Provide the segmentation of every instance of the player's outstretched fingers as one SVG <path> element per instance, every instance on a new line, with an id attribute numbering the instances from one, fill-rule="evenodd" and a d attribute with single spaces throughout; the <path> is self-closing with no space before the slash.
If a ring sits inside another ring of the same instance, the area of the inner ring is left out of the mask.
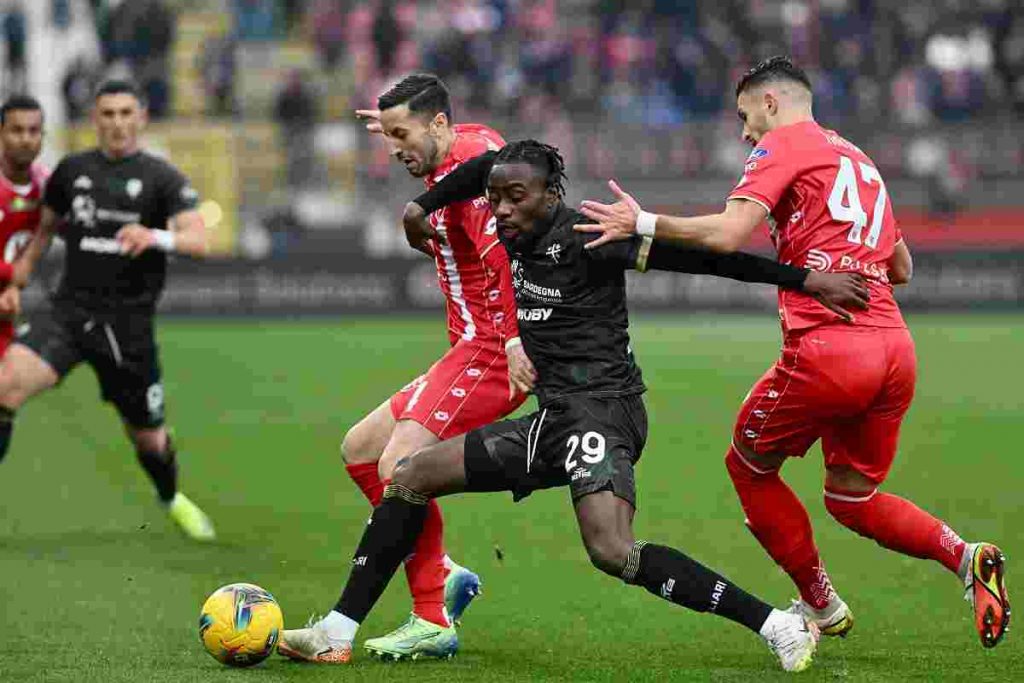
<path id="1" fill-rule="evenodd" d="M 623 190 L 615 180 L 609 180 L 608 185 L 613 194 L 621 201 L 625 202 L 634 213 L 639 213 L 641 209 L 640 205 L 634 197 Z"/>
<path id="2" fill-rule="evenodd" d="M 589 218 L 600 221 L 601 220 L 613 217 L 613 205 L 608 205 L 590 200 L 583 200 L 580 206 L 580 212 Z"/>
<path id="3" fill-rule="evenodd" d="M 383 134 L 383 129 L 380 120 L 381 113 L 379 109 L 358 109 L 354 111 L 357 118 L 366 121 L 365 128 L 371 133 Z"/>

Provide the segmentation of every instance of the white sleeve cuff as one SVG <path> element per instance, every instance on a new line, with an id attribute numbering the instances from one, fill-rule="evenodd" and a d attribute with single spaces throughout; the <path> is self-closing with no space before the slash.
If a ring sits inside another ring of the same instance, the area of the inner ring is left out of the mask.
<path id="1" fill-rule="evenodd" d="M 505 348 L 506 352 L 515 346 L 519 346 L 523 345 L 519 336 L 508 339 L 505 344 Z"/>
<path id="2" fill-rule="evenodd" d="M 657 214 L 650 213 L 645 211 L 640 211 L 637 217 L 635 226 L 637 234 L 645 237 L 649 237 L 653 238 L 655 234 L 657 218 Z"/>
<path id="3" fill-rule="evenodd" d="M 152 231 L 154 238 L 154 248 L 167 253 L 173 253 L 176 248 L 176 235 L 171 230 L 161 230 L 157 229 Z"/>

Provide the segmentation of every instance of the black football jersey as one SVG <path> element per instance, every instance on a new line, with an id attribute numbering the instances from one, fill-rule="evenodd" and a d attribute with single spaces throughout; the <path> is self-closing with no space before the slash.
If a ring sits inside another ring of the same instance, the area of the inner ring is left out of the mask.
<path id="1" fill-rule="evenodd" d="M 121 159 L 110 159 L 97 149 L 66 156 L 58 165 L 48 183 L 43 202 L 63 219 L 61 234 L 67 245 L 64 272 L 53 299 L 91 310 L 105 311 L 131 309 L 152 310 L 164 286 L 167 255 L 151 248 L 134 259 L 122 254 L 115 235 L 125 225 L 137 223 L 152 229 L 167 229 L 169 219 L 178 213 L 196 207 L 199 197 L 186 177 L 167 161 L 142 151 Z"/>
<path id="2" fill-rule="evenodd" d="M 591 222 L 578 212 L 561 206 L 548 225 L 538 227 L 536 233 L 502 241 L 510 256 L 520 335 L 526 352 L 537 370 L 536 394 L 541 405 L 565 395 L 618 396 L 642 393 L 645 387 L 630 345 L 626 299 L 625 271 L 637 265 L 639 241 L 635 240 L 611 243 L 593 250 L 585 250 L 583 245 L 596 236 L 573 231 L 573 224 Z"/>

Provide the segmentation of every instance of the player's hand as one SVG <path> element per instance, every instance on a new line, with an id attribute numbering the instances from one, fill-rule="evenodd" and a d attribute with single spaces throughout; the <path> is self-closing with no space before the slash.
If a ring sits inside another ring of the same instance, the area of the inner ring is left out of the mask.
<path id="1" fill-rule="evenodd" d="M 10 319 L 15 317 L 20 314 L 20 288 L 13 284 L 8 284 L 0 293 L 0 318 Z"/>
<path id="2" fill-rule="evenodd" d="M 636 221 L 641 209 L 639 203 L 619 186 L 613 179 L 608 184 L 611 191 L 618 201 L 613 204 L 605 204 L 585 199 L 581 204 L 580 213 L 597 222 L 593 224 L 580 224 L 573 227 L 578 232 L 603 233 L 597 239 L 585 245 L 586 249 L 592 249 L 608 242 L 627 239 L 636 233 Z"/>
<path id="3" fill-rule="evenodd" d="M 509 374 L 510 400 L 518 394 L 528 395 L 533 390 L 537 377 L 536 371 L 521 344 L 514 344 L 506 349 Z"/>
<path id="4" fill-rule="evenodd" d="M 129 256 L 133 258 L 137 257 L 155 244 L 155 237 L 152 230 L 139 224 L 130 224 L 123 227 L 116 233 L 115 237 L 121 245 L 121 253 Z"/>
<path id="5" fill-rule="evenodd" d="M 379 109 L 360 109 L 355 111 L 355 114 L 358 119 L 365 121 L 366 130 L 372 134 L 383 134 L 383 129 L 380 120 L 381 113 Z"/>
<path id="6" fill-rule="evenodd" d="M 854 317 L 850 309 L 866 310 L 869 306 L 870 292 L 866 278 L 856 273 L 823 273 L 815 271 L 809 271 L 803 286 L 803 291 L 813 296 L 827 308 L 834 312 L 847 322 L 854 322 Z"/>

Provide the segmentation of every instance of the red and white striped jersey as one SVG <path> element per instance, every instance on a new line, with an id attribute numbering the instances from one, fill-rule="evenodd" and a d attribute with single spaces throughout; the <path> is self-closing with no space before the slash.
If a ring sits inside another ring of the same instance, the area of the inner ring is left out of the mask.
<path id="1" fill-rule="evenodd" d="M 7 281 L 11 280 L 10 265 L 29 241 L 39 224 L 39 219 L 43 209 L 43 189 L 51 171 L 41 164 L 35 163 L 31 170 L 32 178 L 26 185 L 16 185 L 0 172 L 0 258 L 4 262 L 0 267 L 0 280 Z"/>
<path id="2" fill-rule="evenodd" d="M 31 181 L 24 185 L 16 185 L 0 173 L 0 285 L 6 285 L 12 278 L 12 263 L 27 245 L 39 224 L 42 208 L 42 195 L 50 171 L 42 164 L 36 163 L 31 166 Z M 14 333 L 13 322 L 8 319 L 0 320 L 0 355 L 4 352 L 13 339 Z"/>
<path id="3" fill-rule="evenodd" d="M 452 204 L 431 214 L 430 221 L 438 234 L 432 241 L 440 286 L 446 298 L 449 338 L 452 346 L 460 340 L 494 340 L 500 343 L 518 335 L 514 294 L 508 255 L 497 238 L 495 221 L 486 198 L 481 196 L 474 199 Z M 505 145 L 504 139 L 494 130 L 480 124 L 461 124 L 454 126 L 455 140 L 447 156 L 433 173 L 425 179 L 427 187 L 431 187 L 462 163 L 487 151 L 499 149 Z"/>

